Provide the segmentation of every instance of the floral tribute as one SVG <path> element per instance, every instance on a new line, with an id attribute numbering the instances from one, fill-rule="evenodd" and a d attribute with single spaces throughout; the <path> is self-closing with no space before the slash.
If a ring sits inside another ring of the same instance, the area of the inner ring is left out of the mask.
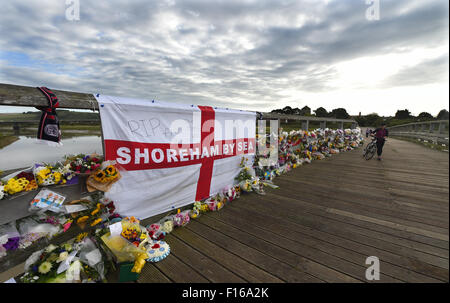
<path id="1" fill-rule="evenodd" d="M 66 207 L 66 213 L 51 213 L 41 212 L 20 220 L 0 226 L 0 258 L 10 253 L 27 247 L 43 238 L 50 239 L 59 234 L 66 232 L 76 225 L 84 231 L 70 241 L 58 246 L 50 245 L 45 249 L 33 253 L 26 262 L 26 271 L 19 281 L 26 283 L 57 282 L 96 282 L 105 281 L 106 266 L 103 261 L 107 253 L 112 253 L 116 262 L 134 262 L 133 272 L 140 273 L 146 262 L 159 262 L 170 254 L 170 247 L 163 239 L 175 229 L 187 225 L 191 220 L 199 218 L 202 214 L 213 211 L 219 211 L 245 193 L 254 192 L 264 195 L 266 187 L 278 188 L 273 182 L 274 178 L 313 161 L 325 159 L 333 155 L 358 148 L 364 142 L 359 129 L 345 130 L 318 129 L 314 131 L 305 131 L 301 130 L 288 132 L 281 130 L 279 134 L 267 134 L 266 143 L 273 135 L 278 142 L 278 159 L 269 166 L 265 166 L 261 160 L 266 156 L 256 155 L 252 164 L 249 158 L 243 157 L 240 166 L 241 170 L 228 187 L 204 200 L 194 202 L 190 208 L 180 209 L 174 214 L 168 214 L 158 221 L 144 227 L 136 217 L 122 217 L 115 212 L 114 202 L 106 199 L 103 195 L 121 176 L 114 162 L 104 161 L 101 156 L 83 154 L 67 157 L 64 162 L 51 165 L 37 163 L 32 171 L 25 171 L 0 181 L 0 199 L 23 191 L 36 190 L 38 186 L 61 185 L 85 175 L 87 188 L 90 192 L 90 198 L 63 203 L 67 207 L 75 207 L 76 211 L 69 211 Z M 120 222 L 120 231 L 112 236 L 110 226 Z M 275 152 L 272 146 L 269 151 Z"/>
<path id="2" fill-rule="evenodd" d="M 72 171 L 76 174 L 90 174 L 99 168 L 101 164 L 103 161 L 103 157 L 99 155 L 91 155 L 79 154 L 75 156 L 70 156 L 66 157 L 66 162 L 69 166 L 71 171 Z"/>
<path id="3" fill-rule="evenodd" d="M 25 264 L 25 273 L 20 277 L 19 281 L 23 283 L 65 283 L 98 282 L 105 281 L 105 274 L 104 257 L 95 241 L 85 235 L 83 235 L 58 246 L 51 244 L 44 249 L 33 253 L 27 260 Z"/>

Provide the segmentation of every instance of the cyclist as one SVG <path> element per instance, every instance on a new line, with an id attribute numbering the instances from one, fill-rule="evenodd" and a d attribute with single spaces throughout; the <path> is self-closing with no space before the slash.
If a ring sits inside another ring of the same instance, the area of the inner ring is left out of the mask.
<path id="1" fill-rule="evenodd" d="M 382 122 L 381 127 L 380 127 L 374 130 L 371 134 L 371 136 L 373 136 L 376 138 L 377 142 L 376 141 L 377 148 L 377 152 L 378 160 L 381 160 L 381 156 L 383 147 L 386 139 L 388 136 L 388 130 L 385 128 L 386 124 Z"/>

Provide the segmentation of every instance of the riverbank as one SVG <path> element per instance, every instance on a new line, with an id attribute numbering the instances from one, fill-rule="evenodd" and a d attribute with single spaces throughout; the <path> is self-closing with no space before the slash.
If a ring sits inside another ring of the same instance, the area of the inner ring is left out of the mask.
<path id="1" fill-rule="evenodd" d="M 1 135 L 0 133 L 0 149 L 13 143 L 20 139 L 16 136 L 11 136 Z"/>

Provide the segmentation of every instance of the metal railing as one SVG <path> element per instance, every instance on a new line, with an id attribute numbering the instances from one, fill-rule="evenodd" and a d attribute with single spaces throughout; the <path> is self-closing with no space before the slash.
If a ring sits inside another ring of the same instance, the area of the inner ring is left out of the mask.
<path id="1" fill-rule="evenodd" d="M 395 136 L 418 139 L 431 141 L 436 144 L 442 144 L 449 145 L 449 120 L 438 120 L 436 121 L 428 121 L 412 123 L 401 125 L 396 126 L 388 127 L 390 137 L 391 136 Z"/>

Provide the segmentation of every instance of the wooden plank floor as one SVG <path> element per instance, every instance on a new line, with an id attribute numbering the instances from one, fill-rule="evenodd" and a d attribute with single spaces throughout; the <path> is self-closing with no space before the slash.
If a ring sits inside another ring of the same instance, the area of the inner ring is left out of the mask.
<path id="1" fill-rule="evenodd" d="M 449 282 L 449 153 L 435 151 L 413 143 L 392 139 L 385 144 L 384 161 L 365 161 L 361 155 L 362 149 L 344 153 L 298 168 L 274 180 L 281 189 L 267 191 L 267 195 L 248 194 L 229 204 L 220 211 L 206 214 L 182 228 L 177 229 L 166 238 L 171 247 L 172 253 L 167 259 L 155 264 L 146 264 L 137 282 L 368 282 L 365 277 L 366 266 L 365 261 L 368 256 L 377 256 L 380 260 L 381 282 Z"/>

